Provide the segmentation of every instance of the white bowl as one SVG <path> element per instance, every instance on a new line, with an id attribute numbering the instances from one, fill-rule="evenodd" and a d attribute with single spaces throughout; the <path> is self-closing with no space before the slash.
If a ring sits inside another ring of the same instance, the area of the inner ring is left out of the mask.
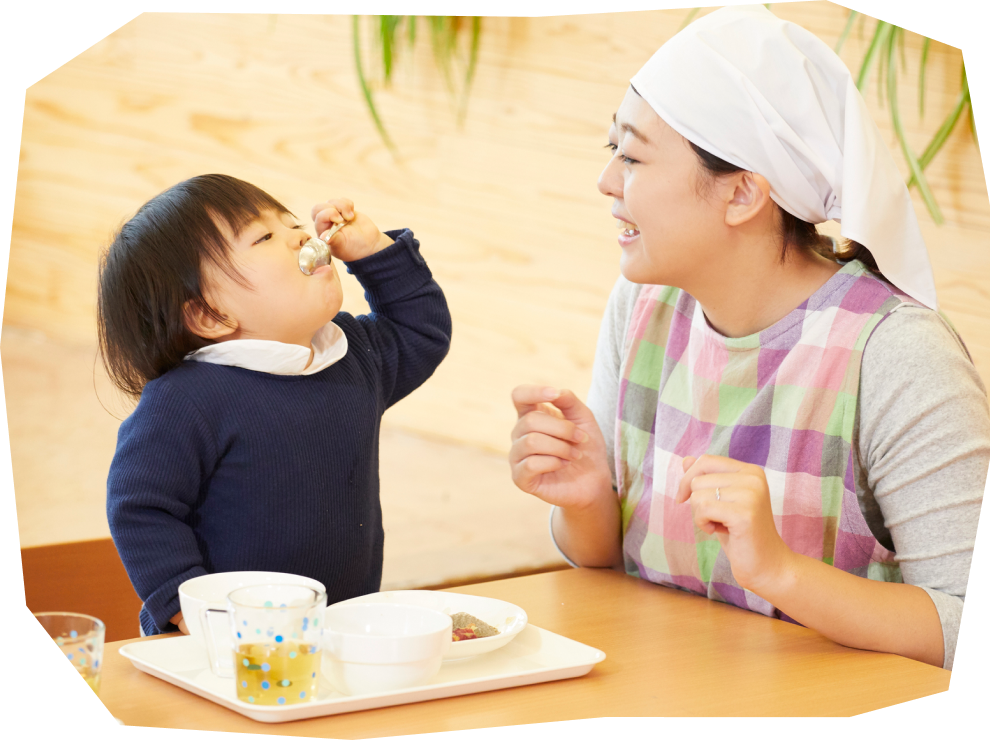
<path id="1" fill-rule="evenodd" d="M 363 604 L 347 603 L 327 607 L 323 637 L 323 673 L 337 690 L 348 695 L 379 693 L 425 685 L 439 672 L 445 649 L 451 640 L 452 622 L 449 616 L 424 607 L 394 604 Z"/>
<path id="2" fill-rule="evenodd" d="M 337 605 L 361 603 L 388 604 L 404 604 L 429 608 L 449 615 L 461 612 L 471 614 L 499 630 L 500 634 L 489 637 L 451 642 L 446 651 L 444 660 L 456 660 L 490 652 L 506 645 L 528 625 L 528 617 L 525 611 L 516 605 L 496 599 L 442 591 L 410 590 L 377 592 L 341 602 Z"/>
<path id="3" fill-rule="evenodd" d="M 319 591 L 325 591 L 324 586 L 316 580 L 296 575 L 275 572 L 255 571 L 237 571 L 208 574 L 185 581 L 178 588 L 181 611 L 189 632 L 198 642 L 202 648 L 206 650 L 205 636 L 203 632 L 205 609 L 226 610 L 226 596 L 236 589 L 246 586 L 270 584 L 286 584 L 307 586 Z M 229 629 L 221 629 L 218 623 L 214 630 L 218 643 L 218 651 L 224 655 L 233 650 Z M 215 621 L 226 620 L 226 617 L 217 616 Z"/>

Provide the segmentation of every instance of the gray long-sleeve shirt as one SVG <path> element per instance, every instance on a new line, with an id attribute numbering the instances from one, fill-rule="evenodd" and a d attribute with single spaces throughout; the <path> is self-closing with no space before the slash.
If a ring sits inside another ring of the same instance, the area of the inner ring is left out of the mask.
<path id="1" fill-rule="evenodd" d="M 856 491 L 866 522 L 880 543 L 895 553 L 904 582 L 924 588 L 934 602 L 941 622 L 945 651 L 944 668 L 952 666 L 981 505 L 990 462 L 990 414 L 986 390 L 962 345 L 935 311 L 903 305 L 878 326 L 864 350 L 860 380 L 859 407 L 853 439 Z M 623 341 L 641 285 L 619 278 L 610 297 L 599 336 L 588 403 L 606 439 L 610 467 L 614 467 L 614 427 Z"/>

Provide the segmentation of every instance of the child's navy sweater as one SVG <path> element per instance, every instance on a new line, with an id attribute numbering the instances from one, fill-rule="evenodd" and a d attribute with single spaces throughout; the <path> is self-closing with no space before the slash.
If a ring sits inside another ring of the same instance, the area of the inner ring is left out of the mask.
<path id="1" fill-rule="evenodd" d="M 140 617 L 146 635 L 171 630 L 170 618 L 180 610 L 177 589 L 184 580 L 208 573 L 241 570 L 279 571 L 311 577 L 324 584 L 330 603 L 379 590 L 384 537 L 379 496 L 379 426 L 383 411 L 425 382 L 448 353 L 452 322 L 443 294 L 422 257 L 411 231 L 388 232 L 396 242 L 380 252 L 347 265 L 365 289 L 371 313 L 355 317 L 341 311 L 333 320 L 347 336 L 348 350 L 342 360 L 311 376 L 284 376 L 189 360 L 146 385 L 137 408 L 121 425 L 108 479 L 108 516 L 112 536 L 135 589 L 144 602 Z"/>

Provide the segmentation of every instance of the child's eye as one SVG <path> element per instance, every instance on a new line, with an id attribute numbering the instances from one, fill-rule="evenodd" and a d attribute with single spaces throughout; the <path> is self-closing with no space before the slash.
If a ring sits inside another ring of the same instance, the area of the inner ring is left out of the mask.
<path id="1" fill-rule="evenodd" d="M 254 243 L 254 244 L 258 244 L 267 240 L 271 238 L 272 237 L 272 233 L 267 233 L 255 242 Z"/>

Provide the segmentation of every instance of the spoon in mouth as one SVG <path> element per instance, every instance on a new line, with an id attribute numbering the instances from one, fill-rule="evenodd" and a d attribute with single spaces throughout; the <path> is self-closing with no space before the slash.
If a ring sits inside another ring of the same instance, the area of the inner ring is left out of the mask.
<path id="1" fill-rule="evenodd" d="M 326 239 L 310 238 L 301 248 L 298 255 L 298 263 L 300 271 L 307 276 L 311 275 L 320 267 L 330 264 L 331 256 L 328 242 L 345 224 L 339 223 L 333 225 L 326 235 Z"/>

